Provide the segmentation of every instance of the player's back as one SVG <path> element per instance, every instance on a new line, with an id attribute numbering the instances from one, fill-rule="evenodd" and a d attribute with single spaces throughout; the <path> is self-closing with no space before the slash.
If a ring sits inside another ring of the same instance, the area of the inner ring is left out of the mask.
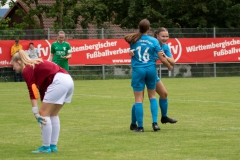
<path id="1" fill-rule="evenodd" d="M 134 50 L 134 56 L 133 56 L 131 61 L 132 65 L 132 67 L 144 67 L 157 64 L 156 63 L 156 59 L 155 56 L 161 49 L 159 44 L 156 38 L 153 37 L 148 35 L 142 35 L 140 39 L 135 43 L 130 45 L 130 49 L 133 50 Z"/>

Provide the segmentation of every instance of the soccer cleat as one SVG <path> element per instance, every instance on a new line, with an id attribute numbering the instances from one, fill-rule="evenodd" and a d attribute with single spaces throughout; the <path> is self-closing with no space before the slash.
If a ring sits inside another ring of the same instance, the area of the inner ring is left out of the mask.
<path id="1" fill-rule="evenodd" d="M 138 128 L 134 131 L 137 132 L 144 132 L 144 128 L 142 127 L 136 127 Z"/>
<path id="2" fill-rule="evenodd" d="M 152 122 L 152 127 L 154 131 L 156 131 L 160 130 L 160 128 L 156 122 L 154 122 L 153 124 Z"/>
<path id="3" fill-rule="evenodd" d="M 135 124 L 131 124 L 130 126 L 130 130 L 136 130 L 137 129 L 137 125 Z"/>
<path id="4" fill-rule="evenodd" d="M 39 149 L 31 152 L 35 154 L 44 153 L 49 153 L 47 154 L 51 153 L 51 151 L 50 147 L 42 146 L 38 148 Z"/>
<path id="5" fill-rule="evenodd" d="M 168 123 L 172 123 L 172 124 L 177 122 L 177 120 L 167 117 L 162 117 L 161 119 L 161 123 L 164 124 Z"/>
<path id="6" fill-rule="evenodd" d="M 58 150 L 56 146 L 57 145 L 50 145 L 51 152 L 58 152 Z"/>

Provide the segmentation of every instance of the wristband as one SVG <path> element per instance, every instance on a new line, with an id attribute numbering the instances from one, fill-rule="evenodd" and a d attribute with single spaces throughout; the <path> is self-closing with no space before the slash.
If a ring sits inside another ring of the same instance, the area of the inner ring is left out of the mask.
<path id="1" fill-rule="evenodd" d="M 38 114 L 39 113 L 38 108 L 38 106 L 34 106 L 33 108 L 32 106 L 32 110 L 33 114 Z"/>

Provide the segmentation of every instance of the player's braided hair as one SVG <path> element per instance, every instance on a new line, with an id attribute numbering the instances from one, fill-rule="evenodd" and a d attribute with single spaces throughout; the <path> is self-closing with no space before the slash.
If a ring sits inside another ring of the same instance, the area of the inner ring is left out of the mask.
<path id="1" fill-rule="evenodd" d="M 24 50 L 20 50 L 16 52 L 13 56 L 11 62 L 15 62 L 20 61 L 22 62 L 22 67 L 25 65 L 29 65 L 33 67 L 36 65 L 34 64 L 38 64 L 43 62 L 42 58 L 34 59 L 34 60 L 30 58 L 29 57 L 25 52 Z"/>
<path id="2" fill-rule="evenodd" d="M 140 21 L 138 26 L 139 30 L 138 32 L 134 33 L 132 33 L 125 35 L 124 39 L 130 44 L 133 43 L 135 43 L 141 38 L 142 34 L 146 33 L 149 29 L 150 27 L 150 22 L 146 19 L 144 19 Z"/>

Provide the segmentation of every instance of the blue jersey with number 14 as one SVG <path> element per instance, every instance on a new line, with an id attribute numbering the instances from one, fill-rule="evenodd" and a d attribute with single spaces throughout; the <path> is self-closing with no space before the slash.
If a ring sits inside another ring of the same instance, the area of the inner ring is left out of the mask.
<path id="1" fill-rule="evenodd" d="M 144 67 L 157 64 L 156 63 L 156 57 L 155 57 L 157 53 L 161 51 L 161 48 L 157 39 L 151 36 L 147 35 L 142 35 L 142 36 L 136 43 L 132 44 L 130 44 L 130 49 L 133 50 L 134 50 L 134 56 L 132 56 L 131 62 L 131 66 L 134 67 Z"/>

